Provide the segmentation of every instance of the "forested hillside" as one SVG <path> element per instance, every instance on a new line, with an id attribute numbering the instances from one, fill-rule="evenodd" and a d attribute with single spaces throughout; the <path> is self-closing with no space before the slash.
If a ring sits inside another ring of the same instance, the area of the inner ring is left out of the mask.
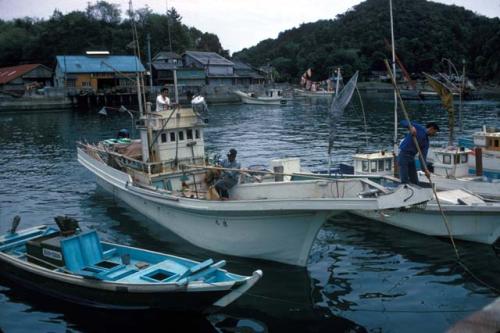
<path id="1" fill-rule="evenodd" d="M 132 15 L 137 23 L 138 34 L 141 39 L 139 44 L 143 47 L 142 60 L 146 64 L 146 34 L 150 33 L 152 54 L 161 51 L 170 51 L 170 40 L 173 52 L 181 53 L 186 50 L 213 51 L 228 57 L 228 52 L 223 49 L 216 35 L 202 32 L 193 27 L 188 27 L 182 23 L 182 17 L 173 9 L 169 10 L 168 15 L 154 14 L 148 7 L 135 10 L 133 14 L 127 11 L 122 18 L 122 12 L 118 6 L 104 1 L 99 1 L 93 5 L 89 3 L 85 11 L 74 11 L 65 15 L 56 10 L 48 20 L 41 20 L 30 18 L 21 18 L 10 21 L 0 21 L 0 67 L 28 63 L 40 63 L 50 66 L 54 64 L 56 55 L 60 54 L 73 55 L 83 54 L 88 50 L 107 50 L 114 54 L 133 54 L 133 50 L 127 47 L 132 41 L 131 19 Z M 172 38 L 169 40 L 169 30 Z"/>
<path id="2" fill-rule="evenodd" d="M 312 68 L 317 75 L 325 77 L 333 67 L 341 66 L 348 75 L 359 69 L 365 76 L 372 70 L 384 70 L 383 59 L 391 57 L 385 46 L 384 39 L 390 40 L 390 23 L 389 0 L 367 0 L 333 19 L 304 24 L 299 27 L 280 33 L 277 39 L 264 40 L 255 46 L 235 53 L 234 57 L 255 65 L 272 64 L 281 75 L 281 79 L 287 81 L 296 81 L 307 68 Z M 397 53 L 410 73 L 430 72 L 444 68 L 443 58 L 451 59 L 460 72 L 465 59 L 468 73 L 484 80 L 500 81 L 500 18 L 492 19 L 478 15 L 461 7 L 445 5 L 423 0 L 393 0 L 396 47 Z"/>

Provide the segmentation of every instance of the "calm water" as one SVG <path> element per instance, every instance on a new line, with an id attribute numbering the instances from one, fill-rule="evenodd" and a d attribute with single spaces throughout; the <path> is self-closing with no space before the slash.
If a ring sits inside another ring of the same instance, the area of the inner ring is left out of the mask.
<path id="1" fill-rule="evenodd" d="M 77 217 L 84 227 L 96 228 L 104 240 L 201 259 L 227 259 L 227 269 L 243 274 L 249 274 L 258 267 L 264 270 L 264 277 L 250 292 L 219 314 L 208 316 L 182 316 L 151 312 L 113 313 L 75 308 L 27 292 L 0 279 L 0 332 L 49 332 L 146 331 L 156 325 L 171 327 L 175 324 L 187 332 L 441 332 L 459 319 L 491 302 L 497 296 L 477 282 L 455 264 L 453 250 L 447 241 L 416 234 L 348 215 L 343 215 L 327 221 L 319 233 L 313 247 L 307 269 L 254 260 L 219 255 L 190 245 L 124 205 L 96 186 L 92 175 L 76 162 L 75 143 L 80 140 L 94 141 L 114 136 L 119 129 L 130 125 L 130 118 L 117 114 L 104 118 L 94 112 L 77 112 L 0 114 L 0 233 L 7 230 L 14 215 L 20 215 L 24 227 L 50 222 L 55 215 L 65 214 Z M 325 168 L 328 130 L 326 102 L 305 100 L 300 104 L 283 107 L 216 106 L 210 107 L 210 122 L 206 132 L 206 144 L 208 152 L 224 154 L 232 146 L 239 151 L 238 157 L 243 166 L 268 163 L 270 158 L 301 156 L 303 166 L 313 169 Z M 350 155 L 360 149 L 390 147 L 392 140 L 392 107 L 391 102 L 373 98 L 364 99 L 369 129 L 368 146 L 363 135 L 363 122 L 359 105 L 348 109 L 338 120 L 334 160 L 338 162 L 349 162 Z M 459 241 L 458 245 L 464 261 L 478 277 L 500 289 L 500 260 L 489 246 Z M 484 124 L 499 126 L 500 98 L 466 103 L 463 113 L 466 133 L 470 133 Z M 446 143 L 446 114 L 437 103 L 408 103 L 412 118 L 422 122 L 437 120 L 443 131 L 433 142 Z"/>

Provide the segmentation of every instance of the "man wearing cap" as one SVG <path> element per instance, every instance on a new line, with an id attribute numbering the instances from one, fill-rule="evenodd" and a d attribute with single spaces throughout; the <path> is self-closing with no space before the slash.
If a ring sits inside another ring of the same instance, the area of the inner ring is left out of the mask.
<path id="1" fill-rule="evenodd" d="M 229 197 L 228 190 L 233 187 L 238 183 L 240 172 L 235 170 L 222 170 L 219 180 L 215 184 L 215 188 L 219 195 L 222 200 L 227 200 Z M 227 169 L 240 169 L 241 167 L 240 163 L 236 161 L 237 150 L 231 148 L 226 159 L 221 163 L 221 167 Z"/>
<path id="2" fill-rule="evenodd" d="M 440 130 L 437 124 L 433 122 L 428 123 L 425 127 L 415 122 L 411 122 L 411 126 L 405 119 L 399 123 L 405 127 L 409 127 L 410 134 L 409 132 L 400 144 L 398 160 L 401 183 L 409 183 L 418 184 L 418 179 L 415 161 L 415 156 L 417 155 L 418 151 L 414 143 L 412 136 L 416 137 L 418 144 L 423 155 L 424 162 L 426 162 L 427 153 L 429 148 L 429 137 L 435 135 Z M 429 179 L 430 174 L 426 167 L 425 174 Z"/>

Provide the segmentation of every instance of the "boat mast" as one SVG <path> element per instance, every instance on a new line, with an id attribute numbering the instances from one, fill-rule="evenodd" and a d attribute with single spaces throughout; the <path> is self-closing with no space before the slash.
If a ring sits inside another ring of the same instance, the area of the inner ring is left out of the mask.
<path id="1" fill-rule="evenodd" d="M 174 84 L 175 104 L 178 104 L 179 102 L 178 90 L 177 83 L 177 75 L 176 70 L 177 64 L 174 64 L 173 73 Z M 166 6 L 167 26 L 168 30 L 169 42 L 170 52 L 173 52 L 171 37 L 170 26 L 170 20 L 168 10 L 168 1 L 166 0 Z"/>
<path id="2" fill-rule="evenodd" d="M 390 8 L 390 17 L 391 33 L 392 55 L 392 70 L 394 74 L 394 80 L 396 83 L 396 62 L 395 49 L 394 30 L 393 17 L 392 0 L 389 0 Z M 397 93 L 396 89 L 394 89 L 394 130 L 393 145 L 393 149 L 394 157 L 397 153 L 398 146 L 397 141 L 398 119 L 397 110 L 398 108 Z"/>

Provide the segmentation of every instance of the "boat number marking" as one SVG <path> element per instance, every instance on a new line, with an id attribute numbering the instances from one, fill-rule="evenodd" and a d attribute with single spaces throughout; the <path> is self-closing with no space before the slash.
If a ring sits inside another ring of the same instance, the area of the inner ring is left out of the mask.
<path id="1" fill-rule="evenodd" d="M 227 221 L 224 219 L 220 220 L 216 219 L 215 223 L 217 224 L 215 225 L 221 226 L 221 225 L 225 227 L 229 226 L 228 225 Z"/>
<path id="2" fill-rule="evenodd" d="M 42 252 L 43 256 L 57 260 L 62 260 L 62 256 L 60 252 L 44 248 L 43 248 Z"/>

